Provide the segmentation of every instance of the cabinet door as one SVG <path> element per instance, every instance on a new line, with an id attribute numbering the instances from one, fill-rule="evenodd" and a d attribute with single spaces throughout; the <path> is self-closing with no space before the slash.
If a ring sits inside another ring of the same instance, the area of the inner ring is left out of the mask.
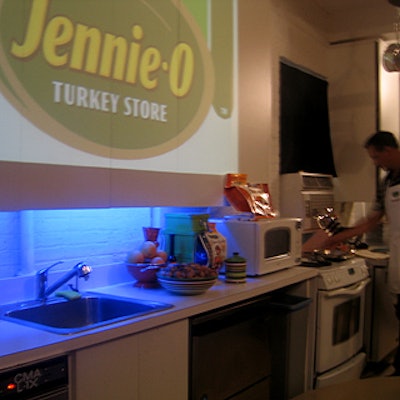
<path id="1" fill-rule="evenodd" d="M 188 368 L 189 333 L 187 320 L 178 322 L 155 329 L 150 330 L 138 336 L 139 384 L 139 395 L 138 399 L 143 400 L 167 399 L 180 400 L 187 400 L 188 392 L 188 381 L 189 377 Z"/>
<path id="2" fill-rule="evenodd" d="M 80 400 L 96 399 L 97 400 L 118 399 L 122 400 L 127 399 L 138 399 L 138 378 L 139 374 L 138 355 L 138 337 L 135 335 L 83 349 L 75 353 L 75 361 L 73 369 L 72 393 L 76 394 L 73 399 Z"/>
<path id="3" fill-rule="evenodd" d="M 181 321 L 141 333 L 108 342 L 80 350 L 75 353 L 72 383 L 73 398 L 77 400 L 86 400 L 90 399 L 103 400 L 117 399 L 124 400 L 170 398 L 176 400 L 186 400 L 188 391 L 188 326 L 187 321 Z"/>

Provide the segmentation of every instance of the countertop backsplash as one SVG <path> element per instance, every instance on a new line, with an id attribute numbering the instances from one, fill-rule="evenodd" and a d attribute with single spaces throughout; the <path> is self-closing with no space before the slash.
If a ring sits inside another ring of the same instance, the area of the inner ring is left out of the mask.
<path id="1" fill-rule="evenodd" d="M 101 266 L 91 265 L 93 269 L 87 281 L 79 278 L 78 288 L 81 292 L 93 290 L 99 287 L 112 285 L 131 281 L 134 282 L 134 280 L 128 271 L 124 263 L 108 265 Z M 36 274 L 24 276 L 0 279 L 0 305 L 23 301 L 36 299 L 37 295 L 37 289 Z M 65 268 L 61 271 L 50 271 L 48 278 L 49 285 L 65 273 Z M 75 286 L 75 278 L 68 282 Z"/>

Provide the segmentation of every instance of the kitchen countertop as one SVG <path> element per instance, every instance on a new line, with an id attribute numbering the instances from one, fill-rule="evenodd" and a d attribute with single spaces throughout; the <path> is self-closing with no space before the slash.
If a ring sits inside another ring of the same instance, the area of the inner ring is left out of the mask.
<path id="1" fill-rule="evenodd" d="M 369 265 L 375 267 L 387 267 L 388 265 L 390 256 L 389 255 L 389 250 L 383 252 L 381 251 L 376 251 L 382 249 L 382 247 L 377 248 L 371 247 L 369 249 L 365 249 L 359 250 L 356 251 L 356 255 L 364 258 L 368 266 Z"/>
<path id="2" fill-rule="evenodd" d="M 246 283 L 240 284 L 229 284 L 224 282 L 224 278 L 220 277 L 212 288 L 200 295 L 192 296 L 185 296 L 175 295 L 162 288 L 151 289 L 135 287 L 131 282 L 105 286 L 90 290 L 94 292 L 132 298 L 157 301 L 172 304 L 172 308 L 158 312 L 70 335 L 60 335 L 6 321 L 0 319 L 0 369 L 3 369 L 49 357 L 55 356 L 125 336 L 130 335 L 187 318 L 191 316 L 266 293 L 310 279 L 318 275 L 314 268 L 293 267 L 257 278 L 248 278 Z"/>

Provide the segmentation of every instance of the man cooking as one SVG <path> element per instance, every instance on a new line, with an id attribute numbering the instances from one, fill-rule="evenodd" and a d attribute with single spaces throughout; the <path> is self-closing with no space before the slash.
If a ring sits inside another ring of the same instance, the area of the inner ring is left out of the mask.
<path id="1" fill-rule="evenodd" d="M 360 237 L 364 233 L 373 229 L 379 224 L 383 216 L 386 215 L 389 225 L 390 239 L 390 257 L 388 273 L 389 287 L 393 297 L 397 318 L 400 323 L 400 155 L 399 144 L 395 137 L 391 132 L 383 131 L 379 131 L 367 139 L 364 146 L 375 165 L 388 172 L 380 185 L 375 204 L 367 217 L 352 227 L 342 231 L 335 235 L 327 238 L 323 246 L 325 248 L 331 248 L 346 240 L 356 236 Z M 395 369 L 393 375 L 400 376 L 400 345 L 396 353 L 393 365 Z"/>

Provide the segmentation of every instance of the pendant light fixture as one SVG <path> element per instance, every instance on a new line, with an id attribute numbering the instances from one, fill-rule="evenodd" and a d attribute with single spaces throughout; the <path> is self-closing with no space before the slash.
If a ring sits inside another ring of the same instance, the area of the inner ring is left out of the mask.
<path id="1" fill-rule="evenodd" d="M 382 62 L 384 69 L 388 72 L 400 72 L 400 41 L 399 37 L 400 23 L 400 0 L 388 0 L 388 2 L 396 7 L 397 16 L 396 20 L 394 24 L 394 29 L 396 36 L 396 42 L 389 45 L 384 52 Z"/>

